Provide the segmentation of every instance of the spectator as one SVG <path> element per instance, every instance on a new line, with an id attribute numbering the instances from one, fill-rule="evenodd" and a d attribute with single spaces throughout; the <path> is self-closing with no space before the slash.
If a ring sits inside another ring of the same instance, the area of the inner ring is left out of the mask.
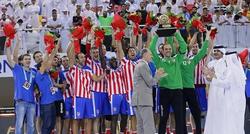
<path id="1" fill-rule="evenodd" d="M 38 32 L 34 30 L 32 30 L 32 27 L 29 23 L 28 25 L 27 23 L 25 32 L 23 36 L 23 41 L 25 44 L 27 48 L 27 53 L 34 53 L 34 52 L 39 50 L 40 37 Z"/>
<path id="2" fill-rule="evenodd" d="M 159 8 L 158 7 L 155 3 L 155 0 L 150 0 L 150 3 L 147 5 L 146 10 L 149 12 L 153 12 L 154 16 L 155 15 L 159 12 Z"/>
<path id="3" fill-rule="evenodd" d="M 24 30 L 26 25 L 23 21 L 22 19 L 18 19 L 17 21 L 17 25 L 16 23 L 15 28 L 17 32 L 18 33 L 16 33 L 18 38 L 19 36 L 22 40 L 20 40 L 19 45 L 19 50 L 20 54 L 25 54 L 27 53 L 27 49 L 26 44 L 23 42 L 23 35 L 26 33 L 22 30 Z M 19 39 L 15 38 L 14 43 L 15 45 L 17 41 Z"/>
<path id="4" fill-rule="evenodd" d="M 98 16 L 98 21 L 99 19 L 100 26 L 104 26 L 105 33 L 105 37 L 103 43 L 106 47 L 107 51 L 110 51 L 112 46 L 111 47 L 112 37 L 112 29 L 109 27 L 106 26 L 111 26 L 111 23 L 113 19 L 113 17 L 109 16 L 107 16 L 107 11 L 104 11 L 103 14 L 103 16 Z"/>
<path id="5" fill-rule="evenodd" d="M 73 17 L 75 15 L 76 11 L 76 0 L 71 0 L 70 4 L 68 5 L 68 9 L 70 9 L 69 14 L 69 16 Z"/>
<path id="6" fill-rule="evenodd" d="M 145 5 L 146 7 L 145 2 L 141 2 L 140 5 L 140 9 L 138 11 L 141 15 L 142 19 L 140 23 L 140 25 L 144 25 L 146 22 L 147 10 L 146 12 Z"/>
<path id="7" fill-rule="evenodd" d="M 250 11 L 248 5 L 244 5 L 243 8 L 243 14 L 242 15 L 248 18 L 249 22 L 250 20 Z"/>
<path id="8" fill-rule="evenodd" d="M 45 51 L 44 36 L 47 31 L 48 31 L 47 26 L 47 21 L 44 17 L 41 21 L 41 26 L 38 28 L 40 28 L 39 33 L 40 37 L 39 50 L 40 51 L 44 52 Z"/>
<path id="9" fill-rule="evenodd" d="M 72 22 L 69 16 L 69 12 L 68 9 L 64 8 L 66 9 L 62 9 L 62 14 L 61 18 L 62 24 L 62 29 L 60 33 L 62 38 L 60 39 L 62 39 L 61 42 L 61 46 L 62 52 L 64 52 L 65 53 L 68 47 L 68 42 L 70 41 L 69 36 L 70 34 L 69 29 L 71 26 L 70 22 Z"/>
<path id="10" fill-rule="evenodd" d="M 220 12 L 217 8 L 215 11 L 215 13 L 212 18 L 213 19 L 213 23 L 216 25 L 221 25 L 225 23 L 226 22 L 225 17 L 223 14 L 222 16 Z"/>
<path id="11" fill-rule="evenodd" d="M 93 23 L 93 24 L 97 25 L 98 23 L 97 16 L 96 18 L 96 13 L 91 10 L 90 9 L 90 4 L 88 3 L 86 3 L 84 12 L 83 12 L 81 16 L 90 17 Z"/>
<path id="12" fill-rule="evenodd" d="M 167 11 L 167 7 L 169 4 L 165 1 L 167 0 L 162 0 L 161 3 L 160 8 L 159 6 L 159 11 L 161 14 L 165 14 Z"/>
<path id="13" fill-rule="evenodd" d="M 208 25 L 212 23 L 212 16 L 209 12 L 208 7 L 204 6 L 206 7 L 203 7 L 203 12 L 201 18 L 201 20 L 204 25 Z"/>
<path id="14" fill-rule="evenodd" d="M 1 15 L 0 22 L 0 54 L 1 56 L 4 52 L 4 49 L 6 37 L 3 31 L 3 28 L 4 24 L 12 22 L 6 17 L 6 14 L 5 13 Z"/>
<path id="15" fill-rule="evenodd" d="M 231 10 L 227 10 L 226 12 L 225 19 L 227 23 L 225 24 L 229 25 L 234 24 L 234 19 L 233 18 L 232 11 Z"/>
<path id="16" fill-rule="evenodd" d="M 38 28 L 39 26 L 39 17 L 40 7 L 36 4 L 36 0 L 31 0 L 32 5 L 31 3 L 31 5 L 27 7 L 26 13 L 28 18 L 28 23 L 32 25 L 33 28 Z"/>
<path id="17" fill-rule="evenodd" d="M 20 1 L 16 10 L 15 11 L 15 17 L 14 15 L 15 20 L 22 19 L 24 22 L 27 18 L 27 17 L 25 13 L 25 9 L 26 9 L 24 6 L 24 5 L 23 1 Z"/>
<path id="18" fill-rule="evenodd" d="M 129 0 L 130 2 L 130 6 L 129 10 L 130 12 L 134 12 L 139 9 L 139 4 L 136 4 L 134 0 Z"/>
<path id="19" fill-rule="evenodd" d="M 51 32 L 59 35 L 59 28 L 63 27 L 62 26 L 62 23 L 60 19 L 58 17 L 57 11 L 58 10 L 54 9 L 52 11 L 52 18 L 49 18 L 48 21 L 47 27 L 51 29 L 50 30 Z"/>
<path id="20" fill-rule="evenodd" d="M 234 17 L 234 19 L 235 23 L 239 23 L 243 25 L 243 24 L 248 23 L 249 23 L 249 21 L 246 17 L 242 15 L 243 11 L 239 11 Z"/>
<path id="21" fill-rule="evenodd" d="M 171 8 L 171 12 L 175 14 L 179 14 L 180 12 L 179 6 L 176 2 L 176 0 L 172 0 L 171 6 L 172 4 Z"/>

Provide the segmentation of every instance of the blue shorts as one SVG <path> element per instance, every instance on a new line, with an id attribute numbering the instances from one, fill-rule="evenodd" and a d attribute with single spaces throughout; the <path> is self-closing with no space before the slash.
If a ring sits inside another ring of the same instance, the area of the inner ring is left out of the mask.
<path id="1" fill-rule="evenodd" d="M 94 114 L 93 105 L 92 99 L 78 97 L 77 96 L 74 100 L 73 114 L 73 118 L 76 119 L 92 118 L 94 118 Z"/>
<path id="2" fill-rule="evenodd" d="M 127 106 L 126 95 L 124 94 L 117 94 L 115 95 L 111 95 L 111 101 L 110 103 L 111 107 L 110 111 L 111 109 L 111 115 L 126 114 L 127 114 Z"/>
<path id="3" fill-rule="evenodd" d="M 133 108 L 131 104 L 133 91 L 130 91 L 128 94 L 127 108 L 127 115 L 133 116 L 134 114 L 135 116 L 135 110 L 134 106 Z"/>
<path id="4" fill-rule="evenodd" d="M 196 87 L 195 90 L 196 95 L 200 108 L 202 112 L 207 111 L 207 100 L 205 87 Z"/>
<path id="5" fill-rule="evenodd" d="M 40 117 L 41 116 L 40 107 L 40 102 L 39 101 L 35 103 L 36 113 L 36 117 Z"/>
<path id="6" fill-rule="evenodd" d="M 94 113 L 95 117 L 99 117 L 104 115 L 108 115 L 112 114 L 110 112 L 111 107 L 110 109 L 110 104 L 109 100 L 108 93 L 96 92 L 92 91 L 92 96 Z"/>
<path id="7" fill-rule="evenodd" d="M 65 103 L 65 114 L 64 118 L 67 119 L 69 119 L 73 118 L 73 106 L 72 108 L 73 104 L 73 99 L 74 98 L 71 97 L 67 98 L 63 101 L 65 101 L 64 105 Z"/>
<path id="8" fill-rule="evenodd" d="M 158 87 L 159 86 L 153 86 L 153 112 L 155 113 L 159 113 L 160 111 L 160 91 Z"/>

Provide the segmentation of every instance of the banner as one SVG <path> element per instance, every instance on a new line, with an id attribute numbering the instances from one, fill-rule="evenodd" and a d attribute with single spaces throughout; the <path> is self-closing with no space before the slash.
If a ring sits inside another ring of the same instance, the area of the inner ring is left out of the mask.
<path id="1" fill-rule="evenodd" d="M 7 57 L 6 55 L 0 55 L 0 78 L 7 77 L 13 77 L 13 75 L 10 65 L 8 64 Z M 34 67 L 35 63 L 32 57 L 31 59 L 31 67 Z"/>
<path id="2" fill-rule="evenodd" d="M 10 65 L 8 64 L 6 55 L 0 55 L 0 77 L 13 77 L 12 71 Z"/>

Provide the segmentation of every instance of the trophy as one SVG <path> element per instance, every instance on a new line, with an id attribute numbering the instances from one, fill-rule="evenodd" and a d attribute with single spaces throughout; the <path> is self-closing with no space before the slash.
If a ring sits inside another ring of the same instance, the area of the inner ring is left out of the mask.
<path id="1" fill-rule="evenodd" d="M 158 20 L 159 26 L 156 32 L 159 37 L 163 37 L 174 36 L 172 35 L 176 32 L 176 28 L 174 27 L 172 27 L 170 20 L 168 16 L 164 14 L 164 15 L 159 16 Z"/>

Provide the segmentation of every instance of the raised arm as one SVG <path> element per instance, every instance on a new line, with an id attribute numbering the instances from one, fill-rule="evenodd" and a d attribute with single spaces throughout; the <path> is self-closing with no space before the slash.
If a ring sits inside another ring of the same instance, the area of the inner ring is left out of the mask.
<path id="1" fill-rule="evenodd" d="M 59 41 L 55 48 L 53 49 L 51 54 L 49 55 L 47 52 L 44 59 L 39 70 L 42 75 L 48 67 L 49 68 L 51 65 L 54 57 L 58 51 L 59 47 L 58 43 L 59 44 Z"/>
<path id="2" fill-rule="evenodd" d="M 12 67 L 10 68 L 14 68 L 14 67 L 17 62 L 14 61 L 11 56 L 11 52 L 10 47 L 6 47 L 6 52 L 8 64 Z M 17 55 L 14 56 L 18 56 L 18 52 Z M 8 39 L 9 38 L 5 39 L 8 40 Z"/>
<path id="3" fill-rule="evenodd" d="M 118 41 L 117 44 L 117 57 L 119 60 L 120 61 L 125 57 L 124 50 L 123 52 L 121 41 Z"/>
<path id="4" fill-rule="evenodd" d="M 138 37 L 138 41 L 137 50 L 139 51 L 143 48 L 142 39 L 142 34 L 139 34 Z"/>
<path id="5" fill-rule="evenodd" d="M 75 62 L 75 58 L 74 45 L 72 41 L 70 41 L 67 52 L 67 54 L 69 58 L 69 67 L 73 67 L 73 66 Z"/>
<path id="6" fill-rule="evenodd" d="M 198 32 L 196 32 L 193 36 L 188 46 L 188 47 L 190 51 L 195 43 L 196 41 L 197 43 L 197 38 Z"/>
<path id="7" fill-rule="evenodd" d="M 14 49 L 13 56 L 13 61 L 16 63 L 18 63 L 18 56 L 20 43 L 20 39 L 21 38 L 17 37 L 17 41 L 16 45 Z"/>
<path id="8" fill-rule="evenodd" d="M 194 56 L 193 60 L 194 60 L 195 65 L 198 64 L 201 59 L 206 55 L 208 46 L 209 46 L 209 42 L 207 39 L 203 42 L 202 47 L 198 53 L 198 54 Z"/>
<path id="9" fill-rule="evenodd" d="M 145 48 L 149 48 L 151 40 L 152 40 L 152 37 L 151 32 L 147 31 L 147 41 L 145 47 Z"/>
<path id="10" fill-rule="evenodd" d="M 175 36 L 179 44 L 179 48 L 180 46 L 179 50 L 179 54 L 185 55 L 184 54 L 186 53 L 187 49 L 187 45 L 185 41 L 179 31 L 175 33 Z"/>
<path id="11" fill-rule="evenodd" d="M 161 60 L 158 54 L 157 55 L 156 45 L 158 40 L 158 36 L 156 35 L 154 35 L 150 43 L 150 49 L 153 56 L 153 60 L 157 67 L 158 65 L 158 64 L 160 61 Z"/>
<path id="12" fill-rule="evenodd" d="M 187 45 L 180 33 L 179 31 L 175 33 L 175 38 L 177 39 L 179 46 L 179 52 L 177 54 L 177 59 L 180 63 L 182 61 L 184 57 L 187 50 Z"/>

